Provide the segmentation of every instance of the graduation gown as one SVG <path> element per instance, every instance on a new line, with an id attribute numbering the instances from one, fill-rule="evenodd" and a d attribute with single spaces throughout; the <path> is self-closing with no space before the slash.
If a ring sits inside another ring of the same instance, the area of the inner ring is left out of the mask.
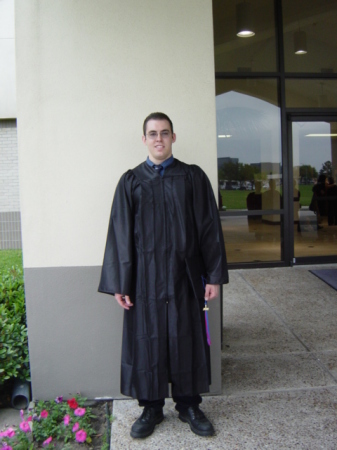
<path id="1" fill-rule="evenodd" d="M 121 371 L 121 393 L 138 399 L 157 400 L 168 396 L 168 382 L 172 383 L 172 396 L 191 396 L 209 391 L 210 377 L 210 355 L 206 338 L 203 300 L 194 297 L 186 269 L 186 259 L 202 256 L 207 273 L 207 284 L 223 284 L 228 282 L 227 264 L 220 220 L 212 188 L 206 175 L 198 166 L 185 164 L 176 159 L 165 170 L 163 178 L 145 162 L 124 174 L 118 183 L 113 201 L 99 289 L 103 293 L 129 295 L 134 306 L 124 312 Z"/>

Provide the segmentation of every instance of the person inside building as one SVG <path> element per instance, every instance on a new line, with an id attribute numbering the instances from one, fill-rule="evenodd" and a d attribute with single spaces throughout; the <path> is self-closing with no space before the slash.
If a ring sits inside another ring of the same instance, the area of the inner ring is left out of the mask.
<path id="1" fill-rule="evenodd" d="M 329 176 L 328 179 L 327 193 L 328 213 L 328 225 L 330 226 L 337 225 L 337 186 L 336 186 L 334 178 L 331 176 Z"/>
<path id="2" fill-rule="evenodd" d="M 248 211 L 257 210 L 262 210 L 262 185 L 261 181 L 257 180 L 255 182 L 255 191 L 249 193 L 246 199 L 246 203 Z M 261 229 L 262 217 L 261 215 L 248 215 L 248 222 L 249 232 L 254 232 L 257 240 L 261 240 L 260 239 L 262 235 Z"/>
<path id="3" fill-rule="evenodd" d="M 142 413 L 131 429 L 131 437 L 144 438 L 152 434 L 156 425 L 164 419 L 163 408 L 171 382 L 172 395 L 179 419 L 188 424 L 193 432 L 201 436 L 214 435 L 214 428 L 199 407 L 202 400 L 200 394 L 208 392 L 211 381 L 210 364 L 210 352 L 205 321 L 204 302 L 219 297 L 219 286 L 228 282 L 228 272 L 222 230 L 217 207 L 210 181 L 200 167 L 186 164 L 173 157 L 172 146 L 176 139 L 171 119 L 165 113 L 152 113 L 144 120 L 142 140 L 148 151 L 148 160 L 123 174 L 117 186 L 113 201 L 99 288 L 99 292 L 114 295 L 116 300 L 124 310 L 121 371 L 121 393 L 137 399 L 140 407 L 144 408 Z"/>
<path id="4" fill-rule="evenodd" d="M 323 227 L 319 225 L 322 223 L 322 218 L 327 215 L 327 199 L 326 192 L 328 183 L 327 178 L 325 174 L 320 174 L 318 178 L 317 183 L 312 187 L 313 195 L 312 200 L 309 209 L 313 210 L 317 217 L 317 225 L 319 229 Z"/>

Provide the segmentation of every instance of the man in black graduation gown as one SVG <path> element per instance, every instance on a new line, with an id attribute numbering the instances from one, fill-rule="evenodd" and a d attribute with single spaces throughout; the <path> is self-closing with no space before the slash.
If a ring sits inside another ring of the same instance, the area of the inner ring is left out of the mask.
<path id="1" fill-rule="evenodd" d="M 189 424 L 192 431 L 201 436 L 211 436 L 215 430 L 198 406 L 202 400 L 200 394 L 209 391 L 210 379 L 210 354 L 205 332 L 204 299 L 211 300 L 218 296 L 219 285 L 229 282 L 222 230 L 216 203 L 210 182 L 199 166 L 184 164 L 172 156 L 172 145 L 176 140 L 171 120 L 164 113 L 152 113 L 144 120 L 142 141 L 148 147 L 148 157 L 145 162 L 123 174 L 118 184 L 113 201 L 100 283 L 98 291 L 113 295 L 124 310 L 124 319 L 121 370 L 121 394 L 136 398 L 144 411 L 131 428 L 131 436 L 135 438 L 146 438 L 164 418 L 162 409 L 168 393 L 168 384 L 172 384 L 172 396 L 181 420 Z M 205 291 L 201 290 L 201 298 L 196 298 L 188 272 L 187 267 L 193 268 L 200 259 L 205 269 Z"/>

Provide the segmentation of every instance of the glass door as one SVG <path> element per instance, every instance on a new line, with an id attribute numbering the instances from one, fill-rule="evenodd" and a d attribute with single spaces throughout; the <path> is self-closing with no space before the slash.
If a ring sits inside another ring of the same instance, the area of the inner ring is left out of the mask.
<path id="1" fill-rule="evenodd" d="M 294 238 L 294 263 L 310 262 L 337 259 L 337 188 L 336 184 L 337 178 L 337 117 L 336 121 L 322 120 L 292 121 L 293 176 L 292 181 L 293 216 Z"/>

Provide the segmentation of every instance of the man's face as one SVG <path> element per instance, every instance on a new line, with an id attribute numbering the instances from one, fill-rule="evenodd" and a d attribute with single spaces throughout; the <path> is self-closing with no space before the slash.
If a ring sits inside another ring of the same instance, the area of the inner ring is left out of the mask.
<path id="1" fill-rule="evenodd" d="M 171 129 L 170 124 L 167 120 L 153 120 L 148 121 L 146 128 L 146 135 L 142 137 L 143 143 L 147 146 L 149 153 L 149 159 L 155 164 L 159 164 L 169 158 L 172 154 L 172 145 L 176 140 L 176 135 L 172 133 Z"/>

